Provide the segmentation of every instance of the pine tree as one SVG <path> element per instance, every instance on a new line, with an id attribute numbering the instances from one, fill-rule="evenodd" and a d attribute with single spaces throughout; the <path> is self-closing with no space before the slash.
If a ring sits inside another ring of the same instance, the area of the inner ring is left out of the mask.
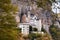
<path id="1" fill-rule="evenodd" d="M 18 39 L 17 36 L 17 32 L 18 32 L 16 28 L 17 26 L 15 19 L 15 14 L 17 10 L 17 7 L 12 5 L 11 2 L 11 0 L 0 0 L 0 40 L 17 40 Z"/>

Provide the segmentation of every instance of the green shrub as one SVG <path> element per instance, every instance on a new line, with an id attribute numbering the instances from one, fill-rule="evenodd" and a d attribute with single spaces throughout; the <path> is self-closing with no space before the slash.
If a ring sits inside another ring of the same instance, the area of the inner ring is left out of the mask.
<path id="1" fill-rule="evenodd" d="M 60 28 L 57 27 L 53 25 L 51 25 L 49 30 L 51 34 L 53 39 L 56 40 L 60 40 Z"/>

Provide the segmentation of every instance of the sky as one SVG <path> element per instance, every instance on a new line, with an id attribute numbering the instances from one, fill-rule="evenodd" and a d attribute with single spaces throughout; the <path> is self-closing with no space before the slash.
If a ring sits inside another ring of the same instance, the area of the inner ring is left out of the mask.
<path id="1" fill-rule="evenodd" d="M 56 3 L 52 3 L 52 11 L 55 13 L 60 13 L 60 6 L 60 2 Z M 58 6 L 59 8 L 57 8 Z"/>

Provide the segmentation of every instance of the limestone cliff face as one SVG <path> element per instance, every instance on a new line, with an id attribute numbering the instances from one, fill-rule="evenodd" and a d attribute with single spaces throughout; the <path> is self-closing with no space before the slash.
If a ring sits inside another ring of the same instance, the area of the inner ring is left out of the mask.
<path id="1" fill-rule="evenodd" d="M 27 19 L 29 23 L 29 20 L 33 18 L 34 16 L 38 17 L 34 19 L 37 20 L 41 19 L 42 24 L 47 25 L 51 25 L 52 24 L 51 19 L 51 13 L 47 10 L 42 9 L 44 8 L 38 8 L 36 4 L 36 0 L 12 0 L 12 3 L 18 5 L 19 10 L 18 13 L 19 11 L 20 22 L 24 22 L 22 23 L 27 22 Z"/>
<path id="2" fill-rule="evenodd" d="M 49 31 L 49 27 L 52 23 L 51 17 L 52 19 L 51 14 L 51 12 L 47 10 L 44 10 L 44 9 L 40 7 L 39 9 L 36 4 L 36 0 L 12 0 L 12 4 L 17 5 L 19 9 L 18 14 L 17 16 L 16 14 L 16 21 L 19 23 L 17 24 L 22 23 L 30 23 L 32 19 L 34 22 L 34 20 L 38 21 L 36 20 L 41 20 L 41 24 L 37 23 L 37 25 L 43 25 L 43 27 L 50 35 Z M 33 24 L 32 23 L 32 25 L 33 25 Z M 38 28 L 39 28 L 39 27 L 38 26 Z"/>

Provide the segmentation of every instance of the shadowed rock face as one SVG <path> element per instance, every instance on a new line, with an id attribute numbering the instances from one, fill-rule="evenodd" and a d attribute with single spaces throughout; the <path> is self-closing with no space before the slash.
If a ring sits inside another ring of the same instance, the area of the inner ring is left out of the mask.
<path id="1" fill-rule="evenodd" d="M 32 18 L 34 17 L 34 15 L 38 18 L 36 20 L 42 19 L 40 20 L 42 20 L 42 24 L 46 24 L 50 25 L 51 21 L 51 13 L 49 11 L 45 10 L 42 8 L 38 8 L 36 4 L 35 0 L 14 0 L 13 2 L 16 2 L 18 6 L 19 10 L 19 14 L 20 20 L 21 23 L 23 18 L 23 21 L 25 17 L 25 19 L 28 18 L 29 14 L 31 19 Z M 31 2 L 33 1 L 33 3 Z M 35 2 L 35 3 L 34 4 L 34 2 Z"/>

